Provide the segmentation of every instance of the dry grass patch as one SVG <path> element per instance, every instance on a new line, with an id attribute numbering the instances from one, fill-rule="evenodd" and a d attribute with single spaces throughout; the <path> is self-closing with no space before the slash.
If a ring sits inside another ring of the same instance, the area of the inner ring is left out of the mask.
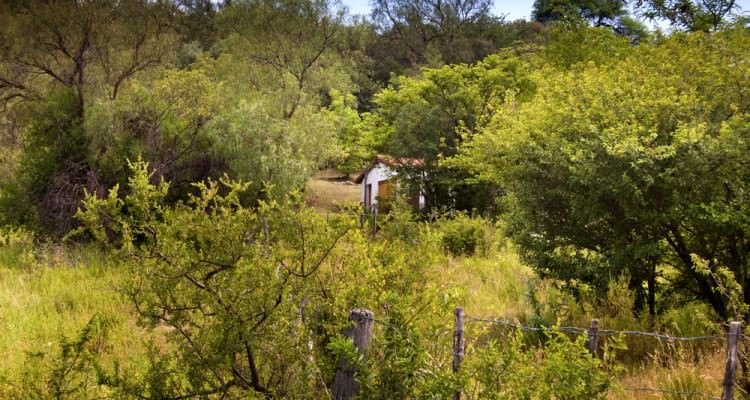
<path id="1" fill-rule="evenodd" d="M 348 181 L 335 181 L 320 179 L 313 179 L 309 181 L 306 192 L 307 204 L 312 207 L 317 211 L 322 213 L 333 212 L 339 212 L 342 206 L 349 204 L 358 204 L 360 201 L 360 186 Z"/>
<path id="2" fill-rule="evenodd" d="M 675 400 L 706 398 L 717 398 L 721 396 L 725 357 L 723 349 L 718 347 L 715 352 L 689 357 L 690 351 L 682 351 L 670 357 L 653 356 L 652 361 L 631 369 L 620 378 L 619 383 L 625 390 L 619 393 L 614 392 L 609 395 L 609 400 L 623 400 L 627 399 L 644 400 L 664 399 Z M 638 391 L 632 389 L 659 389 L 664 391 Z M 742 398 L 740 394 L 736 394 L 736 398 Z"/>
<path id="3" fill-rule="evenodd" d="M 0 376 L 11 381 L 17 381 L 25 371 L 29 358 L 35 354 L 58 354 L 60 340 L 64 337 L 74 341 L 81 331 L 95 315 L 107 321 L 111 326 L 100 353 L 102 363 L 107 366 L 116 361 L 123 366 L 142 364 L 145 351 L 144 342 L 149 340 L 150 333 L 136 325 L 135 314 L 130 303 L 118 293 L 117 289 L 124 281 L 127 272 L 113 263 L 104 263 L 101 257 L 96 261 L 72 263 L 66 262 L 48 264 L 49 250 L 31 266 L 19 268 L 16 264 L 0 263 L 0 329 L 3 333 L 0 337 Z"/>
<path id="4" fill-rule="evenodd" d="M 516 252 L 507 246 L 486 257 L 463 257 L 451 258 L 447 264 L 436 271 L 437 276 L 435 282 L 453 284 L 459 287 L 463 291 L 462 295 L 464 299 L 463 306 L 466 313 L 473 316 L 514 319 L 531 311 L 527 296 L 529 281 L 534 275 L 533 271 L 527 266 L 522 264 Z"/>

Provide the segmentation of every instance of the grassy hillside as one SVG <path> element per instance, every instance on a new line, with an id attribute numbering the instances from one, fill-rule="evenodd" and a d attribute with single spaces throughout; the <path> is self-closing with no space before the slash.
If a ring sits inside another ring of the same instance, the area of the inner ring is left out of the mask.
<path id="1" fill-rule="evenodd" d="M 349 180 L 343 179 L 333 170 L 326 170 L 318 174 L 312 179 L 308 183 L 306 190 L 306 196 L 307 204 L 322 213 L 339 212 L 342 206 L 349 204 L 359 204 L 360 200 L 360 186 Z"/>
<path id="2" fill-rule="evenodd" d="M 72 341 L 94 316 L 106 322 L 107 332 L 91 342 L 104 368 L 111 368 L 116 362 L 127 368 L 138 370 L 148 341 L 160 345 L 158 334 L 149 333 L 136 325 L 132 306 L 117 291 L 127 272 L 106 254 L 93 248 L 46 246 L 35 245 L 24 235 L 5 235 L 0 251 L 0 337 L 0 376 L 7 386 L 30 381 L 44 384 L 44 371 L 53 366 L 64 337 Z M 446 264 L 436 266 L 431 284 L 436 288 L 449 287 L 458 294 L 468 315 L 515 320 L 528 324 L 532 318 L 548 318 L 554 314 L 570 323 L 581 325 L 593 314 L 603 315 L 608 327 L 619 329 L 632 327 L 639 322 L 631 316 L 618 314 L 621 310 L 605 316 L 605 308 L 594 310 L 584 304 L 578 304 L 554 289 L 552 285 L 539 280 L 532 271 L 521 263 L 512 245 L 504 244 L 492 248 L 486 255 L 448 257 Z M 718 342 L 714 347 L 696 349 L 688 346 L 663 343 L 656 345 L 636 341 L 627 343 L 632 347 L 624 352 L 649 353 L 639 361 L 626 363 L 626 369 L 619 380 L 622 388 L 665 388 L 679 392 L 695 392 L 718 396 L 724 363 L 722 342 Z M 657 392 L 636 392 L 623 390 L 610 393 L 610 399 L 679 399 Z M 609 297 L 626 302 L 615 290 Z M 0 387 L 0 396 L 13 386 Z M 606 302 L 610 308 L 616 302 L 611 299 Z"/>
<path id="3" fill-rule="evenodd" d="M 73 343 L 90 321 L 96 320 L 92 339 L 88 344 L 104 367 L 111 367 L 116 363 L 125 368 L 138 368 L 140 355 L 146 343 L 155 337 L 136 325 L 132 306 L 117 290 L 126 272 L 106 254 L 92 248 L 67 248 L 34 244 L 26 237 L 10 239 L 6 235 L 0 249 L 0 332 L 0 378 L 7 386 L 0 386 L 0 398 L 5 396 L 14 385 L 29 384 L 46 386 L 45 375 L 59 360 L 62 343 Z"/>

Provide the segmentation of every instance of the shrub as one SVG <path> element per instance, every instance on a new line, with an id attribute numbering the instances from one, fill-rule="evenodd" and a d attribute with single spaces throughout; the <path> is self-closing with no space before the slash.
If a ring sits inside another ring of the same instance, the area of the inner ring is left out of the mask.
<path id="1" fill-rule="evenodd" d="M 548 333 L 545 347 L 526 347 L 526 341 L 521 333 L 517 333 L 500 343 L 494 341 L 479 350 L 466 359 L 466 369 L 469 380 L 473 383 L 468 390 L 469 398 L 491 399 L 605 399 L 609 390 L 615 385 L 615 378 L 620 369 L 614 362 L 615 349 L 622 348 L 620 341 L 614 340 L 605 348 L 601 359 L 591 357 L 586 348 L 586 335 L 580 335 L 573 339 L 560 331 L 553 331 Z"/>
<path id="2" fill-rule="evenodd" d="M 391 210 L 385 217 L 385 222 L 382 226 L 382 237 L 387 240 L 399 240 L 412 243 L 420 237 L 420 223 L 416 221 L 416 217 L 412 210 L 411 205 L 403 201 L 395 200 L 391 202 Z"/>
<path id="3" fill-rule="evenodd" d="M 34 264 L 34 237 L 32 233 L 22 228 L 14 228 L 5 226 L 0 231 L 0 266 L 16 268 L 21 268 L 28 267 Z"/>
<path id="4" fill-rule="evenodd" d="M 347 325 L 346 315 L 351 308 L 369 308 L 389 327 L 375 335 L 369 362 L 370 379 L 362 384 L 364 393 L 378 393 L 376 398 L 415 398 L 422 384 L 419 372 L 430 368 L 430 354 L 435 354 L 435 332 L 445 325 L 436 315 L 449 315 L 450 302 L 429 284 L 428 269 L 443 257 L 435 235 L 423 235 L 412 243 L 401 240 L 397 234 L 372 240 L 357 229 L 357 220 L 344 214 L 326 219 L 292 199 L 281 203 L 271 202 L 252 208 L 244 207 L 238 199 L 247 185 L 226 180 L 196 185 L 200 193 L 188 202 L 170 206 L 165 204 L 166 184 L 151 184 L 145 163 L 136 163 L 126 196 L 119 196 L 117 187 L 105 198 L 88 197 L 80 217 L 94 237 L 103 241 L 122 257 L 129 274 L 122 288 L 135 307 L 141 324 L 154 330 L 168 328 L 164 334 L 169 350 L 159 358 L 151 357 L 146 373 L 121 370 L 105 377 L 107 382 L 124 392 L 149 397 L 205 396 L 297 398 L 323 398 L 337 367 L 335 338 Z"/>
<path id="5" fill-rule="evenodd" d="M 27 359 L 22 371 L 21 384 L 3 386 L 0 390 L 0 394 L 3 398 L 54 399 L 106 398 L 111 394 L 111 390 L 99 382 L 97 371 L 98 367 L 96 359 L 105 350 L 110 330 L 115 323 L 112 318 L 97 314 L 92 317 L 74 339 L 63 335 L 53 348 L 27 354 Z"/>
<path id="6" fill-rule="evenodd" d="M 447 251 L 456 256 L 480 254 L 486 254 L 490 248 L 491 244 L 492 229 L 484 219 L 480 218 L 472 218 L 460 212 L 455 218 L 442 220 L 438 224 L 438 228 L 442 235 L 442 242 L 443 246 Z"/>

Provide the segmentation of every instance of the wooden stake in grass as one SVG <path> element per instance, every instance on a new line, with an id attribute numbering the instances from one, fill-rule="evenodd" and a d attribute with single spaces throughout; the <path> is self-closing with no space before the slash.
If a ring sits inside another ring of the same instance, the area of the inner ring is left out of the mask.
<path id="1" fill-rule="evenodd" d="M 366 360 L 372 337 L 372 330 L 374 319 L 374 315 L 371 311 L 364 309 L 355 309 L 350 312 L 349 320 L 355 323 L 354 327 L 347 328 L 344 332 L 344 336 L 352 339 L 357 350 L 363 356 L 363 360 Z M 359 392 L 359 386 L 355 379 L 357 370 L 352 361 L 343 357 L 339 361 L 334 379 L 333 388 L 334 400 L 347 400 L 352 398 Z"/>
<path id="2" fill-rule="evenodd" d="M 598 319 L 592 319 L 590 328 L 588 330 L 588 348 L 590 353 L 592 357 L 596 357 L 596 354 L 598 342 Z"/>
<path id="3" fill-rule="evenodd" d="M 263 227 L 264 241 L 267 246 L 269 242 L 269 225 L 267 217 L 264 217 L 263 220 Z"/>
<path id="4" fill-rule="evenodd" d="M 722 400 L 732 400 L 736 378 L 736 370 L 739 361 L 737 347 L 738 339 L 741 334 L 741 322 L 731 322 L 728 334 L 727 335 L 727 356 L 723 386 Z"/>
<path id="5" fill-rule="evenodd" d="M 454 373 L 460 372 L 460 367 L 465 355 L 464 352 L 464 313 L 463 308 L 458 307 L 454 309 L 455 321 L 454 319 L 455 327 L 453 341 L 453 352 L 454 356 L 453 363 L 453 369 Z M 457 391 L 454 395 L 454 400 L 461 400 L 461 392 Z"/>

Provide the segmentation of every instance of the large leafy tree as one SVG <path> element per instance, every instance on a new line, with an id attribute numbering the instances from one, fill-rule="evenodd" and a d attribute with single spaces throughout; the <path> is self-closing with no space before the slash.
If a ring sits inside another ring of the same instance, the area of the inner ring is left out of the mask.
<path id="1" fill-rule="evenodd" d="M 372 3 L 372 19 L 377 35 L 368 46 L 368 53 L 374 62 L 373 77 L 376 81 L 386 85 L 392 74 L 397 76 L 402 74 L 415 75 L 419 67 L 438 67 L 447 64 L 476 62 L 493 53 L 500 47 L 507 46 L 509 42 L 521 39 L 522 34 L 514 29 L 519 27 L 508 23 L 501 17 L 490 14 L 491 1 L 484 0 L 418 1 L 394 0 L 377 0 Z"/>
<path id="2" fill-rule="evenodd" d="M 567 71 L 540 70 L 534 79 L 540 86 L 534 99 L 518 107 L 509 104 L 484 134 L 475 136 L 469 160 L 470 165 L 479 166 L 480 177 L 502 184 L 508 190 L 509 230 L 521 248 L 523 256 L 543 275 L 604 286 L 609 277 L 627 271 L 634 289 L 641 292 L 653 313 L 659 287 L 709 304 L 721 318 L 743 317 L 750 299 L 748 208 L 747 142 L 750 101 L 747 95 L 750 36 L 743 28 L 712 34 L 677 35 L 660 45 L 641 46 L 623 60 L 606 65 L 578 65 Z"/>
<path id="3" fill-rule="evenodd" d="M 99 173 L 88 157 L 89 136 L 84 127 L 89 108 L 100 99 L 117 100 L 123 86 L 137 75 L 166 61 L 176 40 L 171 21 L 178 9 L 171 3 L 136 0 L 117 1 L 95 0 L 91 1 L 11 1 L 0 4 L 0 37 L 3 43 L 0 53 L 0 101 L 5 119 L 19 124 L 10 126 L 22 137 L 23 147 L 18 177 L 4 186 L 2 199 L 8 215 L 22 222 L 35 221 L 52 233 L 63 234 L 71 227 L 73 214 L 85 188 L 92 190 L 102 186 Z"/>
<path id="4" fill-rule="evenodd" d="M 202 50 L 209 50 L 215 43 L 217 38 L 215 26 L 216 17 L 219 11 L 217 5 L 210 0 L 185 0 L 180 2 L 181 6 L 181 12 L 178 19 L 178 30 L 183 37 L 185 42 L 197 44 Z"/>
<path id="5" fill-rule="evenodd" d="M 737 9 L 736 0 L 703 0 L 699 1 L 685 0 L 637 0 L 633 2 L 635 7 L 641 14 L 650 19 L 663 19 L 667 21 L 673 26 L 690 31 L 714 31 L 728 22 L 727 20 Z"/>
<path id="6" fill-rule="evenodd" d="M 637 44 L 650 37 L 649 30 L 644 24 L 628 15 L 627 1 L 623 0 L 536 0 L 533 5 L 532 18 L 547 25 L 554 24 L 561 28 L 578 30 L 585 35 L 580 40 L 589 40 L 594 32 L 580 28 L 591 26 L 601 28 L 609 28 L 619 35 L 629 38 L 632 44 Z M 568 51 L 575 52 L 573 47 L 569 47 Z"/>
<path id="7" fill-rule="evenodd" d="M 89 98 L 102 94 L 115 99 L 123 83 L 140 71 L 162 62 L 176 39 L 171 22 L 178 9 L 168 2 L 152 3 L 140 0 L 113 1 L 97 0 L 80 2 L 56 1 L 52 2 L 34 1 L 5 2 L 2 6 L 0 35 L 5 40 L 2 52 L 0 75 L 0 92 L 4 93 L 4 99 L 43 97 L 51 84 L 69 87 L 75 91 L 78 103 L 78 117 L 82 118 Z"/>
<path id="8" fill-rule="evenodd" d="M 0 35 L 7 40 L 0 50 L 0 96 L 4 110 L 1 127 L 7 127 L 9 140 L 19 136 L 22 156 L 9 155 L 7 163 L 17 163 L 19 172 L 4 184 L 1 198 L 5 212 L 15 222 L 39 222 L 42 228 L 62 236 L 75 224 L 72 218 L 85 190 L 101 193 L 123 180 L 127 160 L 141 157 L 150 163 L 155 181 L 163 178 L 171 183 L 169 200 L 183 199 L 194 190 L 188 183 L 228 173 L 256 183 L 243 200 L 250 202 L 304 187 L 308 177 L 337 152 L 334 117 L 325 107 L 332 89 L 344 94 L 353 91 L 351 63 L 346 56 L 351 49 L 338 40 L 344 13 L 337 4 L 324 1 L 240 1 L 224 4 L 220 9 L 205 1 L 180 2 L 118 1 L 99 0 L 79 2 L 4 2 Z M 207 28 L 197 32 L 196 24 Z M 202 51 L 210 46 L 211 54 Z"/>
<path id="9" fill-rule="evenodd" d="M 563 21 L 572 19 L 581 18 L 589 22 L 598 27 L 603 26 L 614 26 L 617 22 L 619 18 L 627 14 L 626 6 L 626 1 L 622 0 L 535 0 L 532 12 L 532 18 L 537 21 L 545 23 L 552 21 Z"/>
<path id="10" fill-rule="evenodd" d="M 430 57 L 428 53 L 431 45 L 448 63 L 467 61 L 459 52 L 463 46 L 455 46 L 466 39 L 466 27 L 472 24 L 489 22 L 491 1 L 485 0 L 420 1 L 386 0 L 378 0 L 373 3 L 372 16 L 382 32 L 387 32 L 406 50 L 407 56 L 416 62 L 424 63 Z"/>
<path id="11" fill-rule="evenodd" d="M 171 183 L 170 199 L 181 199 L 192 190 L 191 182 L 201 181 L 208 177 L 219 177 L 228 170 L 226 155 L 217 153 L 218 135 L 214 121 L 223 114 L 218 83 L 208 77 L 206 72 L 198 68 L 191 70 L 168 69 L 150 79 L 135 81 L 127 85 L 127 89 L 116 101 L 102 101 L 91 107 L 85 126 L 89 140 L 87 160 L 96 167 L 104 187 L 109 188 L 116 184 L 124 184 L 128 169 L 126 161 L 141 158 L 149 163 L 154 181 L 164 180 Z"/>
<path id="12" fill-rule="evenodd" d="M 219 137 L 217 151 L 225 157 L 234 176 L 256 183 L 249 191 L 252 198 L 271 197 L 304 187 L 310 176 L 339 152 L 336 140 L 335 116 L 326 110 L 332 92 L 349 93 L 357 89 L 351 78 L 356 72 L 347 55 L 356 50 L 347 47 L 343 23 L 344 11 L 336 1 L 291 0 L 283 2 L 267 1 L 237 1 L 226 7 L 217 23 L 222 36 L 217 45 L 218 58 L 203 58 L 198 64 L 217 81 L 233 82 L 222 87 L 221 93 L 225 112 L 213 123 Z"/>
<path id="13" fill-rule="evenodd" d="M 436 235 L 414 231 L 421 239 L 415 244 L 413 234 L 401 239 L 398 229 L 384 228 L 382 240 L 373 241 L 359 230 L 355 215 L 342 214 L 328 219 L 301 205 L 293 194 L 282 201 L 260 202 L 258 206 L 244 207 L 241 194 L 249 185 L 228 180 L 196 184 L 198 193 L 186 202 L 170 205 L 166 198 L 169 191 L 167 182 L 153 183 L 145 163 L 131 164 L 134 174 L 126 187 L 113 189 L 106 198 L 88 197 L 79 215 L 92 235 L 110 247 L 128 268 L 127 283 L 122 287 L 143 326 L 160 331 L 168 346 L 154 346 L 148 367 L 141 370 L 99 368 L 100 378 L 120 395 L 130 398 L 328 398 L 339 354 L 352 355 L 354 344 L 339 337 L 351 308 L 366 307 L 388 324 L 377 328 L 369 358 L 360 375 L 363 396 L 370 398 L 446 397 L 442 371 L 446 348 L 432 339 L 445 331 L 438 315 L 444 315 L 453 304 L 453 298 L 431 284 L 427 278 L 443 260 Z M 431 396 L 424 392 L 442 390 Z"/>
<path id="14" fill-rule="evenodd" d="M 533 88 L 527 78 L 526 64 L 513 57 L 495 55 L 473 65 L 456 65 L 424 70 L 422 78 L 400 77 L 387 89 L 377 95 L 374 102 L 377 108 L 373 113 L 365 117 L 364 126 L 366 138 L 374 150 L 405 160 L 401 166 L 412 182 L 426 193 L 427 207 L 454 207 L 460 209 L 485 208 L 491 206 L 492 198 L 483 188 L 473 185 L 470 178 L 463 172 L 443 163 L 456 155 L 461 144 L 489 123 L 498 107 L 513 92 L 523 99 Z M 417 164 L 408 160 L 420 160 Z"/>
<path id="15" fill-rule="evenodd" d="M 346 76 L 336 75 L 334 71 L 345 67 L 346 63 L 338 53 L 338 38 L 343 21 L 344 11 L 338 3 L 325 0 L 289 0 L 281 2 L 265 1 L 236 1 L 224 10 L 218 24 L 223 38 L 219 49 L 239 62 L 246 68 L 247 77 L 236 79 L 241 83 L 240 88 L 259 90 L 274 95 L 283 118 L 291 119 L 299 108 L 316 101 L 332 87 L 336 87 L 337 80 L 347 80 Z"/>

